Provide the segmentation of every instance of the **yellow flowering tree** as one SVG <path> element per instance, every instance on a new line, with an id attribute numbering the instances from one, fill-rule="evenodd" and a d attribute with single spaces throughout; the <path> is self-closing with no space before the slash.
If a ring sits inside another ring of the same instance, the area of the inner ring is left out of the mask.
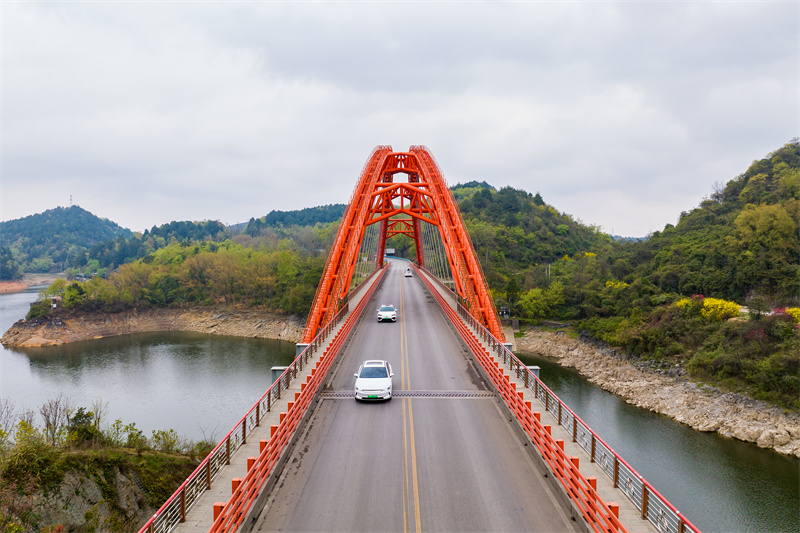
<path id="1" fill-rule="evenodd" d="M 705 319 L 720 320 L 725 320 L 731 318 L 740 316 L 740 306 L 735 302 L 714 298 L 705 298 L 700 295 L 695 295 L 691 298 L 683 298 L 674 304 L 677 308 L 686 309 L 699 308 L 700 313 Z"/>

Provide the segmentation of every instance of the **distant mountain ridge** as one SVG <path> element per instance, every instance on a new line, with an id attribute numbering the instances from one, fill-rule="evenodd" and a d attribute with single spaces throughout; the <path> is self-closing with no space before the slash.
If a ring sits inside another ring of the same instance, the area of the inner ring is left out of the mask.
<path id="1" fill-rule="evenodd" d="M 251 236 L 255 237 L 264 229 L 271 227 L 308 226 L 313 226 L 319 223 L 325 224 L 335 222 L 341 219 L 346 208 L 346 204 L 330 204 L 319 206 L 290 211 L 272 210 L 266 216 L 259 218 L 251 218 L 243 232 Z"/>
<path id="2" fill-rule="evenodd" d="M 98 217 L 78 206 L 56 208 L 15 220 L 0 222 L 0 254 L 11 253 L 20 270 L 27 272 L 48 272 L 52 270 L 63 270 L 68 267 L 84 254 L 88 248 L 98 243 L 119 237 L 130 237 L 133 232 L 109 220 Z"/>

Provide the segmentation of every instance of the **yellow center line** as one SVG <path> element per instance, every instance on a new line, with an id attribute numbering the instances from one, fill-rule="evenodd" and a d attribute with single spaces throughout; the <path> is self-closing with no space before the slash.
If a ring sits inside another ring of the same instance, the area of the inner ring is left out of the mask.
<path id="1" fill-rule="evenodd" d="M 403 428 L 403 433 L 404 479 L 403 502 L 403 515 L 404 527 L 403 529 L 404 533 L 408 533 L 408 522 L 409 504 L 407 498 L 409 486 L 408 471 L 407 459 L 408 455 L 408 449 L 407 451 L 408 444 L 406 418 L 406 407 L 404 401 L 402 404 Z"/>
<path id="2" fill-rule="evenodd" d="M 411 406 L 411 399 L 407 398 L 409 414 L 410 439 L 411 443 L 412 466 L 414 501 L 415 511 L 415 520 L 416 532 L 420 533 L 422 529 L 421 526 L 420 507 L 419 488 L 418 484 L 417 467 L 414 432 L 413 417 Z"/>
<path id="3" fill-rule="evenodd" d="M 403 529 L 404 533 L 409 533 L 409 527 L 408 520 L 409 516 L 409 500 L 408 502 L 409 488 L 408 455 L 408 444 L 406 404 L 402 401 L 403 435 L 404 482 L 403 499 Z M 401 332 L 400 340 L 401 358 L 401 389 L 405 387 L 406 363 L 404 355 L 405 351 L 404 345 L 405 339 L 404 335 L 402 334 L 404 325 L 404 317 L 402 313 L 403 305 L 402 297 L 403 297 L 402 291 L 403 287 L 401 282 L 400 288 L 401 296 L 399 308 Z"/>
<path id="4" fill-rule="evenodd" d="M 420 503 L 415 440 L 414 432 L 413 413 L 410 398 L 404 398 L 402 403 L 404 434 L 404 493 L 403 497 L 404 517 L 404 531 L 408 532 L 408 516 L 410 504 L 407 497 L 409 490 L 408 469 L 408 453 L 409 447 L 411 454 L 411 467 L 414 507 L 415 531 L 421 533 Z M 400 292 L 400 313 L 401 337 L 400 341 L 401 353 L 401 383 L 405 390 L 410 390 L 410 372 L 408 354 L 407 330 L 403 290 L 404 284 L 401 279 Z M 406 418 L 406 409 L 408 414 Z"/>

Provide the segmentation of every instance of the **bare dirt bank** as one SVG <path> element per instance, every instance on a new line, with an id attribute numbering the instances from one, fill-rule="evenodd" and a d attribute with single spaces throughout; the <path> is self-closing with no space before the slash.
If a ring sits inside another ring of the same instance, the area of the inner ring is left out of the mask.
<path id="1" fill-rule="evenodd" d="M 780 453 L 800 457 L 800 414 L 787 412 L 739 394 L 726 393 L 690 382 L 684 377 L 671 377 L 635 367 L 613 350 L 599 348 L 561 333 L 530 329 L 523 338 L 516 339 L 518 351 L 540 354 L 558 359 L 561 365 L 575 368 L 590 381 L 606 390 L 623 398 L 629 403 L 670 417 L 700 431 L 715 431 L 722 435 L 753 443 L 764 448 L 771 448 Z"/>
<path id="2" fill-rule="evenodd" d="M 298 318 L 265 311 L 195 308 L 191 309 L 150 309 L 139 311 L 135 310 L 112 314 L 91 314 L 62 318 L 39 318 L 17 321 L 0 339 L 1 345 L 11 347 L 33 347 L 48 346 L 120 335 L 144 332 L 173 331 L 188 331 L 219 335 L 277 339 L 298 343 L 303 333 L 303 322 Z"/>
<path id="3" fill-rule="evenodd" d="M 57 274 L 27 274 L 25 277 L 19 280 L 9 281 L 0 281 L 0 294 L 8 294 L 21 292 L 31 286 L 48 285 L 52 284 L 58 276 Z"/>

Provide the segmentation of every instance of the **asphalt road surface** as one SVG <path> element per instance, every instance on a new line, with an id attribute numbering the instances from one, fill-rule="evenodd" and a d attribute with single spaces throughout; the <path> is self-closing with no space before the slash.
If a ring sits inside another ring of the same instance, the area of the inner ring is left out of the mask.
<path id="1" fill-rule="evenodd" d="M 432 531 L 575 531 L 576 527 L 554 497 L 549 481 L 527 454 L 525 447 L 498 406 L 498 402 L 468 359 L 466 350 L 418 279 L 403 277 L 404 263 L 395 261 L 344 353 L 340 354 L 331 382 L 281 474 L 256 525 L 256 531 L 400 531 L 409 532 Z M 387 359 L 393 367 L 394 399 L 384 402 L 358 402 L 337 392 L 352 393 L 357 369 L 365 359 Z M 375 307 L 388 302 L 398 307 L 398 323 L 376 323 Z"/>

